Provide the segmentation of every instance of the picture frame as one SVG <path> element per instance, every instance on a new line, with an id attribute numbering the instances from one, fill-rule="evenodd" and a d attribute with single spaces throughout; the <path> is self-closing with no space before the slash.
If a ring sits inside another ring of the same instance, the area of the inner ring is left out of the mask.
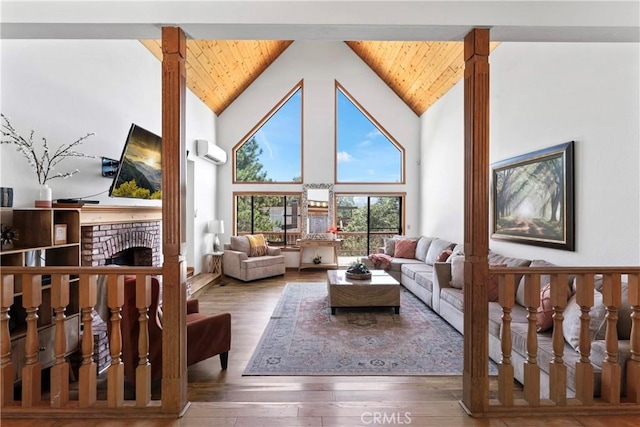
<path id="1" fill-rule="evenodd" d="M 575 251 L 574 186 L 574 140 L 491 164 L 492 228 L 492 239 L 559 249 L 571 251 Z"/>
<path id="2" fill-rule="evenodd" d="M 65 224 L 54 224 L 54 245 L 66 244 L 67 242 L 67 225 Z"/>

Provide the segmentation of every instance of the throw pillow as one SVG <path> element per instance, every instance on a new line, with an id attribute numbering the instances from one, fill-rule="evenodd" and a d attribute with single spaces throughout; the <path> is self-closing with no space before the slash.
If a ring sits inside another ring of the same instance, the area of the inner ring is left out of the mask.
<path id="1" fill-rule="evenodd" d="M 259 234 L 255 235 L 247 235 L 248 240 L 250 245 L 250 251 L 249 256 L 252 257 L 263 256 L 267 254 L 267 247 L 265 239 L 263 234 Z"/>
<path id="2" fill-rule="evenodd" d="M 231 250 L 235 251 L 244 252 L 248 256 L 250 253 L 250 245 L 247 236 L 231 236 L 230 240 L 230 244 Z"/>
<path id="3" fill-rule="evenodd" d="M 499 302 L 499 275 L 494 274 L 490 274 L 488 284 L 488 302 Z M 507 267 L 507 264 L 490 264 L 489 267 Z"/>
<path id="4" fill-rule="evenodd" d="M 525 306 L 524 302 L 525 288 L 524 284 L 525 280 L 524 275 L 517 284 L 516 282 L 516 294 L 515 299 L 518 304 L 522 306 Z M 556 267 L 557 265 L 544 260 L 534 260 L 528 265 L 531 267 Z M 542 274 L 540 277 L 540 281 L 538 284 L 540 291 L 550 282 L 550 275 L 546 274 Z M 572 294 L 571 288 L 574 278 L 573 274 L 568 277 L 567 287 L 568 289 L 568 295 Z"/>
<path id="5" fill-rule="evenodd" d="M 458 289 L 463 289 L 464 281 L 464 255 L 452 255 L 451 258 L 451 279 L 450 283 L 451 287 Z"/>
<path id="6" fill-rule="evenodd" d="M 536 324 L 537 328 L 537 332 L 543 332 L 548 330 L 553 327 L 553 308 L 551 304 L 550 297 L 551 284 L 549 283 L 544 286 L 540 293 L 540 305 L 537 310 L 537 320 Z"/>
<path id="7" fill-rule="evenodd" d="M 580 307 L 576 301 L 576 294 L 569 299 L 567 306 L 564 311 L 563 329 L 563 333 L 566 341 L 577 351 L 579 347 L 580 325 L 580 318 L 581 312 Z M 601 340 L 605 338 L 606 324 L 605 318 L 606 312 L 606 308 L 603 302 L 603 295 L 599 292 L 594 290 L 594 304 L 591 308 L 589 314 L 590 319 L 589 324 L 589 330 L 590 340 Z"/>
<path id="8" fill-rule="evenodd" d="M 398 239 L 395 244 L 395 257 L 400 258 L 404 258 L 415 259 L 415 253 L 417 242 L 417 240 L 411 239 Z"/>
<path id="9" fill-rule="evenodd" d="M 393 238 L 385 238 L 384 241 L 384 254 L 388 255 L 392 257 L 394 256 L 395 250 L 395 239 Z"/>
<path id="10" fill-rule="evenodd" d="M 440 253 L 436 259 L 436 262 L 446 262 L 452 254 L 453 250 L 451 249 L 445 249 Z"/>
<path id="11" fill-rule="evenodd" d="M 452 255 L 453 260 L 451 262 L 451 274 L 452 278 L 450 284 L 453 287 L 459 289 L 463 289 L 464 285 L 464 255 Z M 488 302 L 497 302 L 499 299 L 499 275 L 490 274 L 488 284 Z M 490 264 L 489 267 L 507 267 L 507 264 Z"/>

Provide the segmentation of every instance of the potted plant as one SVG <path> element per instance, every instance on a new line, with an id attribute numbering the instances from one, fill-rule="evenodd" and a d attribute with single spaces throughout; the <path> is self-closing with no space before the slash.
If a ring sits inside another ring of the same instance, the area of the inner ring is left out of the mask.
<path id="1" fill-rule="evenodd" d="M 371 279 L 371 273 L 368 267 L 364 264 L 360 262 L 351 263 L 346 272 L 346 277 L 350 279 L 362 280 Z"/>

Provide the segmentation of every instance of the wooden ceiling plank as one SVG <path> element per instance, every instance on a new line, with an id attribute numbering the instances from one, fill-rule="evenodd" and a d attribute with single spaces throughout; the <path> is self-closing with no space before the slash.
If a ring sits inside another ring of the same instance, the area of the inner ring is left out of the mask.
<path id="1" fill-rule="evenodd" d="M 381 78 L 416 114 L 420 115 L 463 76 L 463 57 L 452 45 L 463 43 L 416 41 L 345 41 L 351 50 Z M 218 115 L 294 42 L 265 40 L 260 41 L 234 40 L 227 41 L 211 40 L 188 40 L 187 45 L 187 85 L 203 102 Z M 160 61 L 162 57 L 161 44 L 159 40 L 139 40 Z M 499 44 L 494 42 L 491 46 L 491 51 Z"/>
<path id="2" fill-rule="evenodd" d="M 206 86 L 215 87 L 219 85 L 215 71 L 214 67 L 210 58 L 206 51 L 206 47 L 199 42 L 198 41 L 197 48 L 194 46 L 194 53 L 197 51 L 201 53 L 198 56 L 194 58 L 192 65 L 193 69 L 197 72 L 200 77 L 206 84 Z"/>
<path id="3" fill-rule="evenodd" d="M 240 50 L 240 44 L 235 40 L 227 41 L 227 45 L 229 49 L 229 53 L 235 65 L 235 71 L 232 75 L 232 79 L 237 89 L 244 89 L 246 86 L 246 82 L 251 78 L 251 73 L 248 67 L 249 59 L 244 56 Z M 255 64 L 253 64 L 254 68 Z"/>
<path id="4" fill-rule="evenodd" d="M 214 113 L 219 114 L 226 102 L 227 96 L 224 89 L 224 78 L 220 78 L 207 51 L 207 46 L 200 41 L 197 43 L 198 49 L 201 53 L 193 63 L 193 73 L 196 74 L 201 81 L 201 86 L 207 88 L 207 92 L 209 100 L 217 105 Z"/>
<path id="5" fill-rule="evenodd" d="M 463 65 L 463 47 L 462 43 L 446 42 L 446 44 L 439 46 L 438 53 L 429 59 L 427 63 L 422 63 L 417 67 L 422 67 L 419 77 L 413 84 L 407 87 L 406 98 L 412 100 L 421 95 L 429 87 L 430 87 L 442 72 L 453 63 Z"/>
<path id="6" fill-rule="evenodd" d="M 464 74 L 464 68 L 450 68 L 450 67 L 443 71 L 432 84 L 431 86 L 424 91 L 425 96 L 424 98 L 429 100 L 431 106 L 437 99 L 438 99 L 444 95 Z"/>
<path id="7" fill-rule="evenodd" d="M 420 114 L 424 113 L 434 102 L 450 90 L 464 75 L 464 67 L 463 48 L 462 46 L 459 53 L 451 52 L 443 61 L 441 65 L 447 65 L 443 68 L 438 68 L 436 73 L 437 77 L 423 78 L 419 87 L 414 87 L 410 88 L 406 102 L 413 105 L 420 104 Z M 491 46 L 491 50 L 495 49 L 500 43 L 494 42 Z M 425 100 L 418 99 L 421 95 Z"/>
<path id="8" fill-rule="evenodd" d="M 415 98 L 416 96 L 420 96 L 420 92 L 424 92 L 453 61 L 463 61 L 462 56 L 462 46 L 448 44 L 439 47 L 437 54 L 426 63 L 421 73 L 420 81 L 408 88 L 407 97 L 410 98 Z"/>
<path id="9" fill-rule="evenodd" d="M 410 93 L 410 88 L 415 86 L 417 82 L 419 82 L 423 75 L 423 67 L 432 55 L 431 51 L 432 43 L 426 42 L 419 42 L 414 45 L 415 53 L 412 54 L 404 72 L 406 76 L 405 79 L 405 83 L 399 92 L 401 97 L 406 98 Z"/>
<path id="10" fill-rule="evenodd" d="M 216 85 L 220 87 L 225 91 L 228 85 L 230 69 L 226 66 L 226 62 L 221 53 L 219 43 L 216 41 L 208 41 L 202 45 L 203 51 L 206 55 L 210 73 Z"/>

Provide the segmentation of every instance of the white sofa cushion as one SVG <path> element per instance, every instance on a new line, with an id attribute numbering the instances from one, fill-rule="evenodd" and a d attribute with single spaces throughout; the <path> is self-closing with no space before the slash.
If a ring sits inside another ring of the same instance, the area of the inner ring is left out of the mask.
<path id="1" fill-rule="evenodd" d="M 248 255 L 250 254 L 250 244 L 248 238 L 245 236 L 231 236 L 230 241 L 230 246 L 231 250 L 242 252 Z"/>
<path id="2" fill-rule="evenodd" d="M 525 296 L 525 287 L 524 285 L 525 279 L 524 275 L 517 284 L 515 299 L 516 303 L 522 306 L 525 306 L 524 298 Z M 544 260 L 534 260 L 528 265 L 531 267 L 553 267 L 557 265 Z M 550 275 L 541 275 L 539 284 L 538 282 L 539 292 L 550 282 Z M 571 282 L 573 279 L 571 277 Z"/>
<path id="3" fill-rule="evenodd" d="M 465 255 L 453 255 L 450 257 L 451 263 L 451 277 L 450 286 L 457 289 L 463 289 L 464 281 L 464 265 Z"/>
<path id="4" fill-rule="evenodd" d="M 581 311 L 576 299 L 576 295 L 573 295 L 569 300 L 563 314 L 564 318 L 562 326 L 565 340 L 577 351 L 579 347 L 580 325 L 580 319 Z M 594 290 L 594 303 L 589 312 L 589 331 L 590 341 L 605 339 L 606 323 L 605 317 L 606 313 L 606 308 L 603 302 L 603 295 L 599 292 Z"/>
<path id="5" fill-rule="evenodd" d="M 440 238 L 436 238 L 432 240 L 424 260 L 428 265 L 433 265 L 436 261 L 441 252 L 451 246 L 452 246 L 452 242 Z"/>
<path id="6" fill-rule="evenodd" d="M 419 260 L 424 262 L 426 258 L 428 250 L 431 244 L 434 239 L 430 237 L 422 236 L 418 241 L 416 248 L 416 254 L 415 258 Z"/>

